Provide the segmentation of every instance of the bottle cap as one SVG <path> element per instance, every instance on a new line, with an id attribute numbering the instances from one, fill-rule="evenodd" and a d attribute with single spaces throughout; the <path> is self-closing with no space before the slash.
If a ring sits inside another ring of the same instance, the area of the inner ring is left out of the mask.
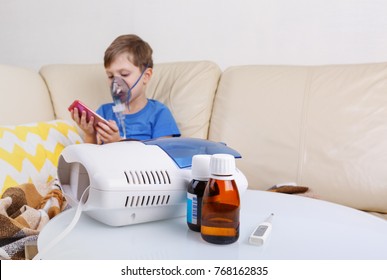
<path id="1" fill-rule="evenodd" d="M 192 159 L 192 175 L 193 179 L 200 180 L 208 180 L 208 179 L 210 175 L 210 161 L 211 155 L 203 154 L 197 154 L 199 155 L 194 155 Z"/>
<path id="2" fill-rule="evenodd" d="M 235 160 L 234 156 L 233 156 L 229 154 L 215 154 L 211 156 L 210 165 L 210 170 L 211 174 L 216 175 L 224 176 L 225 175 L 233 175 L 236 169 Z"/>

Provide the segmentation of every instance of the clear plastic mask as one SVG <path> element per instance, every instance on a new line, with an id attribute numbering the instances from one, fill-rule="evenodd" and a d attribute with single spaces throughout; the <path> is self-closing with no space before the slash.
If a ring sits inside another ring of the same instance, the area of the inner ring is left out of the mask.
<path id="1" fill-rule="evenodd" d="M 125 107 L 129 105 L 130 98 L 131 96 L 131 92 L 130 88 L 124 79 L 120 77 L 114 77 L 111 86 L 111 94 L 113 101 L 116 104 L 113 108 L 114 112 L 120 112 L 124 111 Z"/>
<path id="2" fill-rule="evenodd" d="M 116 116 L 119 121 L 118 125 L 121 127 L 122 134 L 120 135 L 126 139 L 126 128 L 124 120 L 125 119 L 124 112 L 126 108 L 129 110 L 129 104 L 132 93 L 131 92 L 135 87 L 141 79 L 147 68 L 147 65 L 131 88 L 122 77 L 116 76 L 115 75 L 112 81 L 110 91 L 111 89 L 111 94 L 114 104 L 115 104 L 112 109 Z"/>

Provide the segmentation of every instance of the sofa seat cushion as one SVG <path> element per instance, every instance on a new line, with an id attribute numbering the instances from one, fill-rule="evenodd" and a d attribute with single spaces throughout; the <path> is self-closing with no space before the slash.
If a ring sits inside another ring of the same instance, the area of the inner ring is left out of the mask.
<path id="1" fill-rule="evenodd" d="M 64 147 L 69 145 L 83 142 L 75 125 L 71 121 L 57 120 L 52 121 L 31 123 L 22 125 L 10 126 L 0 126 L 0 185 L 2 194 L 7 188 L 25 183 L 44 184 L 56 177 L 58 158 Z"/>

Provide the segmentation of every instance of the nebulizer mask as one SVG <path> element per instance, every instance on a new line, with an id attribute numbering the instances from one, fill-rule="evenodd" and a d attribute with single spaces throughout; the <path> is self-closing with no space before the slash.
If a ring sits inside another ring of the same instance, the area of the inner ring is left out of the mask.
<path id="1" fill-rule="evenodd" d="M 118 76 L 114 76 L 111 85 L 111 95 L 114 103 L 113 110 L 119 122 L 118 126 L 121 126 L 124 138 L 127 138 L 126 135 L 125 117 L 124 112 L 126 107 L 129 111 L 129 104 L 133 89 L 141 79 L 144 73 L 148 66 L 146 66 L 139 77 L 134 84 L 130 87 L 122 77 Z"/>
<path id="2" fill-rule="evenodd" d="M 111 94 L 114 102 L 113 111 L 115 114 L 119 122 L 117 125 L 121 126 L 123 133 L 123 137 L 126 138 L 126 130 L 124 121 L 125 117 L 123 113 L 127 105 L 129 108 L 129 103 L 131 95 L 131 90 L 127 83 L 126 84 L 125 80 L 120 77 L 115 76 L 113 79 L 111 86 Z"/>

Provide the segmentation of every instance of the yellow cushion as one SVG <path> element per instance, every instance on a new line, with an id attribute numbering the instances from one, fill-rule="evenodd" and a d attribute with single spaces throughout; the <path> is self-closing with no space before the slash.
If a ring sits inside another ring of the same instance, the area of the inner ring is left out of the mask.
<path id="1" fill-rule="evenodd" d="M 65 147 L 72 144 L 82 143 L 83 141 L 74 124 L 70 121 L 58 120 L 33 123 L 13 126 L 0 126 L 0 183 L 1 193 L 9 187 L 29 182 L 36 184 L 44 184 L 56 177 L 58 160 L 60 154 Z"/>

